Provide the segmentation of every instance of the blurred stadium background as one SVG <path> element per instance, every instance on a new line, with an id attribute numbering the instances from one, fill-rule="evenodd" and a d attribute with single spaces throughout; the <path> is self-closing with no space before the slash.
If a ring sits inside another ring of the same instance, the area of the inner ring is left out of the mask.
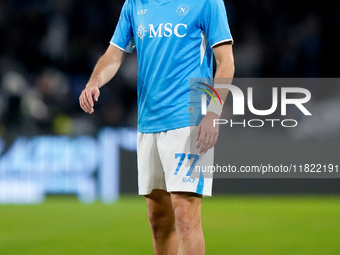
<path id="1" fill-rule="evenodd" d="M 136 92 L 137 63 L 135 54 L 128 55 L 116 77 L 103 89 L 94 115 L 86 115 L 79 107 L 78 98 L 97 60 L 106 49 L 117 22 L 124 0 L 53 0 L 0 0 L 0 205 L 0 235 L 0 254 L 151 254 L 151 238 L 146 217 L 146 209 L 142 198 L 137 197 L 137 177 L 134 133 L 137 119 Z M 339 234 L 340 217 L 339 179 L 217 179 L 214 188 L 215 198 L 205 200 L 203 224 L 207 238 L 207 254 L 340 254 L 340 246 L 335 239 Z M 340 4 L 336 1 L 309 1 L 301 4 L 294 1 L 246 0 L 242 1 L 230 0 L 226 4 L 230 25 L 235 42 L 234 46 L 236 77 L 338 77 L 338 60 L 340 56 L 336 36 L 340 28 Z M 307 122 L 294 134 L 280 130 L 259 129 L 255 131 L 247 129 L 222 130 L 216 154 L 216 162 L 225 162 L 227 156 L 235 162 L 251 162 L 255 157 L 285 155 L 279 163 L 288 163 L 299 155 L 308 162 L 319 153 L 337 161 L 340 142 L 340 87 L 336 83 L 324 87 L 308 85 L 308 89 L 312 92 L 314 112 L 326 113 L 322 125 Z M 257 87 L 257 100 L 266 105 L 267 88 Z M 9 205 L 16 203 L 39 203 L 25 206 Z M 303 153 L 312 146 L 314 153 Z M 86 203 L 91 205 L 80 204 L 77 198 Z M 228 142 L 227 149 L 221 142 Z M 109 204 L 104 205 L 96 200 Z"/>

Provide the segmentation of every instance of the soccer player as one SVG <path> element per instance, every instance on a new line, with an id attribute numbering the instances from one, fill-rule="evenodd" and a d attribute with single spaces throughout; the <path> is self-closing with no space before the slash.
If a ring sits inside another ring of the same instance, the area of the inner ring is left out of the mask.
<path id="1" fill-rule="evenodd" d="M 84 111 L 90 114 L 94 113 L 94 102 L 98 101 L 101 87 L 115 76 L 126 54 L 136 49 L 139 67 L 137 84 L 138 100 L 138 125 L 137 146 L 139 194 L 145 196 L 148 209 L 148 215 L 153 237 L 154 254 L 205 254 L 204 238 L 201 226 L 201 201 L 203 196 L 211 196 L 212 188 L 212 178 L 192 178 L 188 176 L 188 171 L 194 164 L 213 165 L 213 148 L 218 138 L 219 126 L 213 127 L 213 120 L 218 118 L 222 111 L 210 103 L 207 114 L 195 129 L 195 149 L 191 148 L 190 143 L 193 134 L 190 130 L 190 78 L 213 78 L 213 54 L 215 55 L 217 66 L 215 78 L 225 78 L 230 80 L 234 74 L 234 63 L 232 49 L 233 40 L 229 28 L 225 7 L 222 0 L 126 0 L 122 9 L 118 24 L 106 52 L 99 60 L 88 82 L 79 99 L 81 107 Z M 228 91 L 218 90 L 220 97 L 225 101 Z"/>

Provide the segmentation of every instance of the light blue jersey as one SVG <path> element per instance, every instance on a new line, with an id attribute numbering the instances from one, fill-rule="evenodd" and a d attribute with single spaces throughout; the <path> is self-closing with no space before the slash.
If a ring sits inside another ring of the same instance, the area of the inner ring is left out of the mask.
<path id="1" fill-rule="evenodd" d="M 212 78 L 213 66 L 213 53 L 211 48 L 220 43 L 233 40 L 230 32 L 224 4 L 222 0 L 126 0 L 122 10 L 120 18 L 114 34 L 111 40 L 111 44 L 126 52 L 131 53 L 136 47 L 139 67 L 137 84 L 138 96 L 138 131 L 142 133 L 155 133 L 190 126 L 190 78 Z"/>

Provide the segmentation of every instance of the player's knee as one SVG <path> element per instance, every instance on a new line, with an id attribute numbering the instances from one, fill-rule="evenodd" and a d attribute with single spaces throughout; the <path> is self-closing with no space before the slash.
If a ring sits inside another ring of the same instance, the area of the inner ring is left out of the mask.
<path id="1" fill-rule="evenodd" d="M 174 220 L 170 213 L 165 212 L 148 210 L 148 217 L 154 238 L 158 239 L 168 235 L 174 228 Z"/>
<path id="2" fill-rule="evenodd" d="M 193 216 L 187 208 L 178 206 L 175 210 L 175 214 L 176 228 L 179 237 L 183 238 L 188 237 L 192 234 L 193 231 L 196 231 L 201 228 L 200 219 L 199 217 L 191 217 Z"/>

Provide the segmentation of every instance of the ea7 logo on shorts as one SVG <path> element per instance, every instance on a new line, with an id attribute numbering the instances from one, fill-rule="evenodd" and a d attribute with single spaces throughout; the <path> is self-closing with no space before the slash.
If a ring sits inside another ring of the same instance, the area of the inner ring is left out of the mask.
<path id="1" fill-rule="evenodd" d="M 183 178 L 182 182 L 185 183 L 194 183 L 196 179 L 194 178 L 187 177 L 183 177 Z"/>

